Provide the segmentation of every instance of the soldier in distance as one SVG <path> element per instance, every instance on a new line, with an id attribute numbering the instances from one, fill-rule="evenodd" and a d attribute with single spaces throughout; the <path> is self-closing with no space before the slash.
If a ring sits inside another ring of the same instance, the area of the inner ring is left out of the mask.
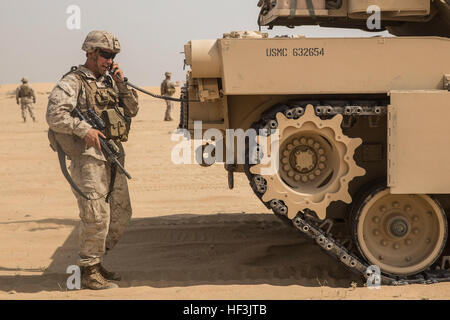
<path id="1" fill-rule="evenodd" d="M 165 79 L 161 84 L 161 94 L 162 96 L 171 97 L 175 94 L 176 89 L 174 84 L 171 80 L 171 75 L 173 75 L 169 72 L 165 72 Z M 165 100 L 166 104 L 166 109 L 164 121 L 173 121 L 172 116 L 171 118 L 171 113 L 173 106 L 173 102 L 169 100 Z"/>
<path id="2" fill-rule="evenodd" d="M 33 106 L 36 102 L 36 98 L 35 93 L 31 86 L 28 83 L 28 79 L 24 77 L 21 80 L 23 84 L 16 89 L 16 103 L 21 105 L 21 109 L 23 121 L 25 124 L 26 120 L 27 110 L 35 123 L 36 119 L 34 113 Z"/>

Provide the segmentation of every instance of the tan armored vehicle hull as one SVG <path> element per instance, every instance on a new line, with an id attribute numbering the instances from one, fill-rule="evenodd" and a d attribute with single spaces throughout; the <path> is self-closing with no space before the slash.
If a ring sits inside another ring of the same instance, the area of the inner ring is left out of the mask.
<path id="1" fill-rule="evenodd" d="M 410 283 L 417 282 L 438 263 L 445 267 L 443 252 L 447 244 L 447 214 L 450 209 L 450 164 L 449 160 L 450 130 L 448 123 L 450 116 L 450 39 L 445 37 L 306 38 L 302 37 L 267 38 L 267 34 L 256 32 L 231 32 L 222 39 L 190 41 L 185 47 L 186 64 L 190 66 L 184 95 L 191 102 L 182 104 L 181 128 L 188 129 L 194 137 L 195 121 L 202 121 L 202 130 L 215 129 L 221 130 L 223 139 L 210 138 L 197 155 L 224 164 L 230 175 L 230 187 L 233 172 L 245 172 L 256 195 L 278 216 L 289 221 L 348 266 L 364 274 L 368 265 L 378 265 L 389 283 L 399 283 L 397 276 Z M 238 149 L 239 139 L 234 135 L 239 129 L 256 132 L 255 137 L 248 133 L 244 151 Z M 430 5 L 411 9 L 408 15 L 423 15 L 430 12 Z M 271 10 L 279 15 L 286 8 L 276 7 Z M 223 144 L 228 152 L 217 152 L 217 146 Z M 357 2 L 348 1 L 351 9 L 356 12 Z M 229 150 L 235 151 L 231 160 Z"/>
<path id="2" fill-rule="evenodd" d="M 311 0 L 310 4 L 305 0 L 262 0 L 257 4 L 262 8 L 257 22 L 262 26 L 279 26 L 320 25 L 326 27 L 338 27 L 363 29 L 369 31 L 380 31 L 368 29 L 367 20 L 374 12 L 374 8 L 378 9 L 382 20 L 381 29 L 387 29 L 393 34 L 400 36 L 412 35 L 428 36 L 432 35 L 449 37 L 450 33 L 450 0 L 330 0 Z"/>

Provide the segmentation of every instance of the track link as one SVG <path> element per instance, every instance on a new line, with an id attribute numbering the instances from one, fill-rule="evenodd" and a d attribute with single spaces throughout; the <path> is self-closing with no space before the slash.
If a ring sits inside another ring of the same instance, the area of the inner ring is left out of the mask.
<path id="1" fill-rule="evenodd" d="M 289 209 L 282 200 L 275 199 L 265 202 L 262 198 L 267 189 L 267 181 L 259 175 L 255 175 L 250 172 L 251 165 L 248 160 L 244 167 L 247 176 L 254 192 L 266 206 L 268 209 L 272 209 L 275 214 L 285 222 L 293 226 L 303 234 L 315 241 L 324 251 L 352 271 L 357 273 L 366 279 L 373 276 L 371 266 L 356 253 L 347 247 L 331 234 L 332 222 L 327 230 L 322 230 L 323 226 L 327 224 L 327 220 L 321 222 L 307 212 L 298 212 L 294 219 L 288 219 L 287 214 Z M 316 101 L 297 101 L 278 105 L 263 114 L 260 121 L 254 123 L 251 127 L 260 133 L 260 129 L 268 135 L 272 134 L 277 127 L 276 114 L 281 112 L 289 119 L 299 119 L 304 113 L 307 105 L 313 105 L 316 116 L 322 119 L 329 119 L 339 114 L 344 115 L 343 127 L 350 127 L 357 117 L 366 116 L 369 120 L 369 127 L 377 126 L 381 117 L 387 114 L 387 103 L 374 101 L 334 101 L 330 102 Z M 382 284 L 389 285 L 430 284 L 450 281 L 450 266 L 445 266 L 446 262 L 450 263 L 450 257 L 443 257 L 442 267 L 432 270 L 430 268 L 415 275 L 394 277 L 380 273 L 380 280 Z M 253 150 L 248 150 L 248 145 L 246 159 L 250 159 L 248 155 L 253 154 Z"/>

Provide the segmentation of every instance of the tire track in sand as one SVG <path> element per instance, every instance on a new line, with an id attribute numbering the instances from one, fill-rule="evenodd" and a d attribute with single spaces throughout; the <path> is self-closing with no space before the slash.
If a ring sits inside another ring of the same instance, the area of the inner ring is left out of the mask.
<path id="1" fill-rule="evenodd" d="M 114 264 L 115 270 L 122 270 L 126 285 L 177 286 L 204 284 L 237 284 L 260 283 L 283 285 L 300 284 L 310 286 L 319 286 L 323 285 L 349 287 L 351 282 L 361 280 L 358 276 L 353 274 L 326 254 L 312 241 L 288 226 L 274 216 L 265 214 L 219 214 L 198 216 L 192 215 L 178 215 L 134 220 L 117 248 L 111 252 L 111 258 L 121 265 Z"/>

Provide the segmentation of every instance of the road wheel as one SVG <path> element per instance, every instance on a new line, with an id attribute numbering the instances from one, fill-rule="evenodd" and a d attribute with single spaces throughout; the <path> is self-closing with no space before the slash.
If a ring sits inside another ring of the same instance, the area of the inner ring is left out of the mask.
<path id="1" fill-rule="evenodd" d="M 411 275 L 416 274 L 428 268 L 439 258 L 446 244 L 447 236 L 447 220 L 444 211 L 438 202 L 429 195 L 399 195 L 390 193 L 390 189 L 385 186 L 377 186 L 362 196 L 353 208 L 353 232 L 354 240 L 362 256 L 366 258 L 369 263 L 379 266 L 383 273 L 394 275 Z"/>

